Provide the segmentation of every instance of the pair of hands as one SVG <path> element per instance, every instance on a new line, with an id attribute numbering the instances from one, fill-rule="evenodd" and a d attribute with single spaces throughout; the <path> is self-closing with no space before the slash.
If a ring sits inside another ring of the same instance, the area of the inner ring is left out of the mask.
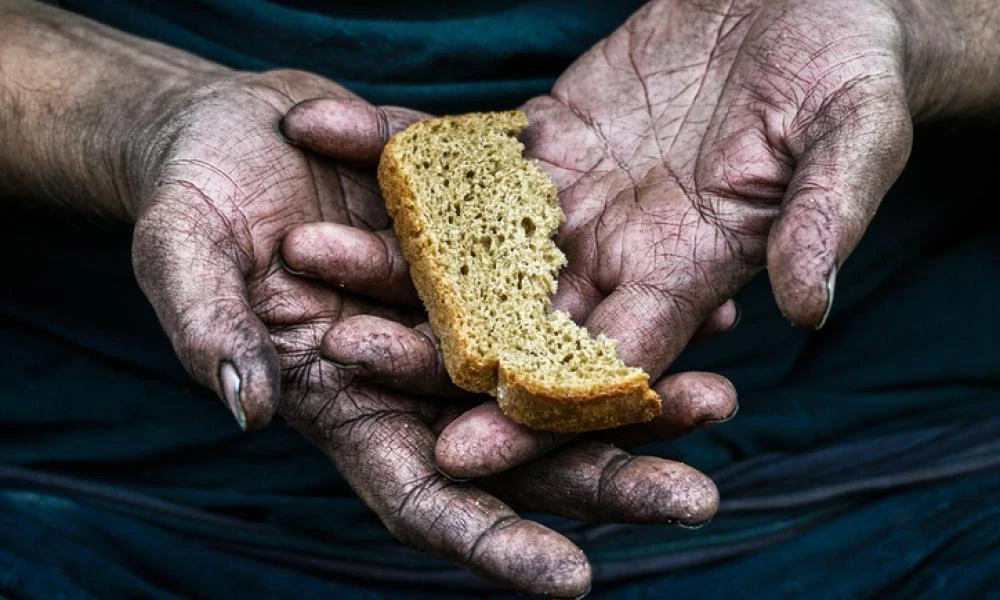
<path id="1" fill-rule="evenodd" d="M 719 499 L 710 479 L 683 464 L 628 454 L 617 446 L 674 436 L 733 415 L 736 394 L 727 380 L 708 373 L 678 374 L 657 381 L 666 414 L 652 423 L 577 439 L 529 431 L 506 421 L 491 402 L 473 409 L 450 387 L 425 324 L 371 172 L 387 136 L 423 115 L 399 108 L 371 106 L 329 81 L 296 71 L 258 75 L 228 75 L 181 95 L 153 152 L 136 227 L 133 255 L 137 278 L 192 376 L 219 393 L 246 429 L 264 425 L 276 411 L 321 448 L 396 537 L 522 591 L 574 597 L 588 590 L 591 571 L 583 553 L 560 534 L 518 517 L 512 507 L 582 519 L 699 525 L 713 516 Z M 928 87 L 905 69 L 915 55 L 906 38 L 912 24 L 889 3 L 657 0 L 569 67 L 549 95 L 528 101 L 527 151 L 556 180 L 568 219 L 556 240 L 569 258 L 554 302 L 592 330 L 617 338 L 622 359 L 658 378 L 695 334 L 726 330 L 737 318 L 730 296 L 766 265 L 780 309 L 796 324 L 820 328 L 830 311 L 837 269 L 853 249 L 909 153 L 914 91 Z"/>
<path id="2" fill-rule="evenodd" d="M 400 109 L 380 109 L 360 101 L 332 83 L 302 72 L 280 72 L 236 77 L 198 90 L 171 120 L 175 125 L 136 225 L 133 249 L 136 274 L 183 362 L 195 378 L 218 392 L 246 429 L 264 425 L 275 410 L 324 451 L 369 506 L 401 540 L 444 556 L 488 577 L 532 591 L 578 595 L 589 586 L 590 567 L 581 551 L 564 537 L 536 523 L 520 519 L 510 506 L 589 520 L 702 523 L 714 514 L 718 496 L 710 480 L 686 466 L 655 458 L 635 458 L 609 444 L 582 441 L 515 469 L 560 441 L 549 434 L 536 434 L 491 414 L 467 410 L 470 402 L 450 387 L 420 310 L 371 173 L 388 133 L 424 115 Z M 636 441 L 679 433 L 703 421 L 722 419 L 734 411 L 734 391 L 717 375 L 668 377 L 657 388 L 673 402 L 671 415 L 652 425 L 627 432 Z M 284 115 L 284 133 L 305 142 L 320 129 L 338 161 L 289 145 L 277 127 Z M 483 449 L 461 429 L 496 424 L 511 430 L 489 438 L 493 444 L 520 444 L 520 448 Z M 442 474 L 437 464 L 462 463 L 479 472 Z M 346 367 L 336 361 L 345 348 L 372 356 L 355 356 Z M 456 482 L 453 477 L 499 473 L 472 483 Z M 437 439 L 450 425 L 451 450 Z"/>

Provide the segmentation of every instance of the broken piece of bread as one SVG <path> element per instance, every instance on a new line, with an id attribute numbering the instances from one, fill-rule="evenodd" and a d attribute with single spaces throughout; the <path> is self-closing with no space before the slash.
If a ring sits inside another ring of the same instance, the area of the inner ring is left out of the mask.
<path id="1" fill-rule="evenodd" d="M 660 413 L 660 398 L 649 387 L 645 372 L 625 365 L 615 353 L 615 342 L 603 336 L 594 339 L 563 312 L 553 311 L 550 298 L 556 288 L 556 275 L 567 260 L 551 239 L 563 219 L 555 185 L 535 162 L 522 158 L 523 146 L 515 136 L 528 125 L 523 112 L 481 113 L 422 121 L 393 137 L 384 149 L 378 171 L 379 182 L 417 289 L 429 313 L 431 326 L 441 341 L 446 368 L 453 381 L 463 389 L 495 395 L 502 410 L 515 421 L 536 429 L 576 433 L 649 420 Z"/>

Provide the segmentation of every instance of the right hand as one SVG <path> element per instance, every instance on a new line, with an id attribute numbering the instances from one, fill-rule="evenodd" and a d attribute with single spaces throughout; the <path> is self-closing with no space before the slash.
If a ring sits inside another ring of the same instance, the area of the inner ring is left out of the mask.
<path id="1" fill-rule="evenodd" d="M 488 483 L 496 494 L 442 476 L 433 457 L 438 433 L 466 408 L 464 401 L 412 396 L 432 389 L 406 385 L 408 393 L 393 392 L 323 357 L 320 349 L 344 338 L 345 328 L 369 318 L 388 328 L 382 337 L 357 340 L 361 349 L 385 342 L 395 346 L 395 381 L 428 379 L 420 343 L 407 336 L 422 318 L 397 245 L 385 230 L 389 223 L 369 170 L 389 133 L 421 115 L 401 109 L 376 109 L 322 78 L 298 72 L 274 72 L 257 75 L 231 75 L 181 94 L 160 121 L 165 125 L 147 147 L 133 248 L 136 275 L 187 370 L 198 380 L 218 393 L 246 429 L 265 425 L 275 410 L 330 457 L 343 476 L 397 538 L 465 566 L 476 573 L 522 591 L 567 596 L 583 594 L 590 585 L 590 567 L 580 549 L 558 533 L 518 516 L 503 500 L 527 509 L 593 520 L 701 524 L 714 514 L 718 494 L 709 479 L 684 465 L 658 459 L 635 459 L 612 446 L 579 446 Z M 284 133 L 304 143 L 318 134 L 317 123 L 340 125 L 332 160 L 289 146 L 279 133 L 280 118 L 294 106 L 298 118 L 285 120 Z M 330 264 L 349 266 L 330 286 L 322 281 Z M 336 111 L 321 101 L 301 102 L 315 96 L 338 99 Z M 341 292 L 344 287 L 370 296 L 368 300 Z"/>

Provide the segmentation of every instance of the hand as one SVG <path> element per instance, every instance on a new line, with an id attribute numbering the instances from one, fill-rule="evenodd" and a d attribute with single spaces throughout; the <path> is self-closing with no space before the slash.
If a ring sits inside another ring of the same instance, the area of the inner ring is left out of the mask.
<path id="1" fill-rule="evenodd" d="M 568 219 L 557 240 L 570 257 L 554 303 L 594 330 L 616 339 L 622 358 L 656 376 L 672 362 L 710 311 L 766 266 L 779 308 L 795 324 L 820 329 L 831 311 L 838 270 L 859 241 L 886 191 L 902 170 L 911 148 L 912 114 L 971 111 L 998 97 L 995 67 L 984 67 L 984 52 L 997 38 L 1000 10 L 976 0 L 903 2 L 887 0 L 859 4 L 851 1 L 659 0 L 649 3 L 616 32 L 576 61 L 558 81 L 550 95 L 526 103 L 530 126 L 525 139 L 528 154 L 537 158 L 556 180 Z"/>
<path id="2" fill-rule="evenodd" d="M 376 127 L 421 118 L 418 113 L 378 111 L 331 82 L 305 73 L 282 71 L 256 75 L 223 73 L 177 94 L 159 117 L 160 126 L 142 147 L 153 148 L 153 158 L 144 164 L 133 244 L 133 262 L 138 282 L 154 307 L 180 359 L 192 376 L 222 397 L 244 429 L 265 425 L 279 405 L 283 374 L 297 351 L 306 359 L 332 323 L 351 314 L 387 311 L 374 305 L 364 305 L 329 290 L 320 290 L 285 271 L 278 259 L 280 243 L 303 245 L 317 228 L 335 232 L 350 231 L 349 224 L 374 229 L 387 227 L 388 219 L 371 175 L 356 168 L 303 152 L 289 145 L 278 130 L 281 116 L 300 100 L 322 94 L 342 98 L 353 113 L 368 115 L 371 132 L 359 129 L 346 136 L 339 158 L 356 161 L 370 159 L 370 146 L 379 139 Z M 404 272 L 368 264 L 358 275 L 393 275 L 404 283 L 385 287 L 379 301 L 397 306 L 416 301 Z"/>
<path id="3" fill-rule="evenodd" d="M 275 408 L 330 455 L 349 481 L 397 535 L 519 589 L 570 596 L 583 592 L 589 584 L 589 566 L 579 549 L 554 532 L 516 518 L 505 505 L 475 488 L 450 483 L 433 467 L 433 428 L 450 410 L 447 405 L 386 393 L 319 359 L 317 350 L 325 331 L 338 319 L 365 312 L 414 323 L 408 313 L 363 301 L 283 271 L 276 257 L 279 243 L 292 258 L 321 231 L 347 242 L 341 261 L 362 260 L 348 284 L 378 280 L 383 300 L 405 301 L 407 290 L 394 285 L 401 271 L 386 264 L 368 263 L 364 246 L 350 246 L 350 223 L 374 229 L 388 224 L 377 194 L 366 172 L 289 147 L 277 133 L 281 115 L 301 98 L 316 96 L 351 98 L 344 90 L 325 80 L 301 73 L 236 74 L 168 47 L 134 38 L 37 2 L 0 1 L 0 118 L 0 183 L 31 204 L 57 203 L 69 210 L 137 218 L 133 259 L 138 277 L 186 366 L 199 380 L 218 391 L 248 428 L 262 425 Z M 405 110 L 378 110 L 356 99 L 347 99 L 338 117 L 347 132 L 338 145 L 338 158 L 365 161 L 376 155 L 397 117 L 412 118 Z M 588 494 L 586 474 L 567 474 L 580 484 L 570 494 Z M 658 505 L 645 515 L 666 519 L 676 506 Z M 621 493 L 609 490 L 605 502 L 622 503 Z M 656 493 L 662 484 L 654 480 L 645 489 Z"/>
<path id="4" fill-rule="evenodd" d="M 559 80 L 550 95 L 529 101 L 528 154 L 538 158 L 557 182 L 568 217 L 558 240 L 569 256 L 555 303 L 594 330 L 618 339 L 622 358 L 656 376 L 678 355 L 706 315 L 767 265 L 778 306 L 793 323 L 820 328 L 830 312 L 837 270 L 860 239 L 881 198 L 902 169 L 910 150 L 911 126 L 904 76 L 903 27 L 887 3 L 812 2 L 682 2 L 670 0 L 650 3 L 610 37 L 578 60 Z"/>

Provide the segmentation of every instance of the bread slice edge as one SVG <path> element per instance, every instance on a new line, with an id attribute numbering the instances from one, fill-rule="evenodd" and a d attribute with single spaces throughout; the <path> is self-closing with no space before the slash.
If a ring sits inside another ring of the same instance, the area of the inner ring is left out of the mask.
<path id="1" fill-rule="evenodd" d="M 432 243 L 427 233 L 425 218 L 417 208 L 416 196 L 395 153 L 399 138 L 393 136 L 384 148 L 378 168 L 377 175 L 388 212 L 392 218 L 395 233 L 401 244 L 404 255 L 410 266 L 411 278 L 428 313 L 432 329 L 437 336 L 442 347 L 446 371 L 456 385 L 469 391 L 496 395 L 498 360 L 484 361 L 470 352 L 470 342 L 462 333 L 458 325 L 460 310 L 453 299 L 458 295 L 451 287 L 446 278 L 434 275 L 445 272 L 445 267 L 438 262 L 436 252 L 423 251 Z"/>
<path id="2" fill-rule="evenodd" d="M 648 375 L 640 371 L 635 375 L 599 386 L 593 386 L 583 389 L 568 389 L 549 387 L 523 378 L 517 371 L 506 368 L 501 360 L 498 373 L 497 401 L 502 411 L 514 421 L 531 428 L 558 432 L 575 433 L 612 428 L 624 425 L 648 421 L 661 414 L 662 404 L 659 395 L 648 386 Z"/>

